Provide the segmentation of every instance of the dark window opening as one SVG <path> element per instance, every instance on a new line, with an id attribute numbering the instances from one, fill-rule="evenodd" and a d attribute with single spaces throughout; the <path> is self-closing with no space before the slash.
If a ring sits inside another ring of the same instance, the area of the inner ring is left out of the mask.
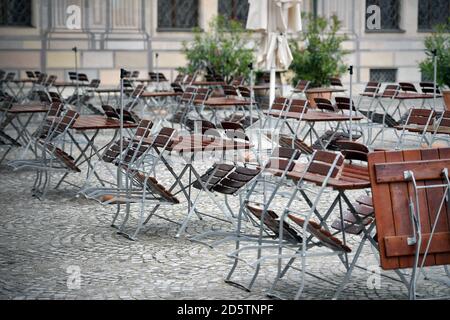
<path id="1" fill-rule="evenodd" d="M 158 0 L 158 29 L 163 30 L 165 29 L 170 30 L 178 30 L 182 31 L 191 29 L 198 26 L 198 0 Z"/>
<path id="2" fill-rule="evenodd" d="M 0 26 L 31 26 L 31 0 L 0 0 Z"/>

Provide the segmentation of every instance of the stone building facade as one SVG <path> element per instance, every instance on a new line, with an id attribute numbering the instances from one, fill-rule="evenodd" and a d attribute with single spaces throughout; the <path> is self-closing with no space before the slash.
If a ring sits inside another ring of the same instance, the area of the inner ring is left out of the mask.
<path id="1" fill-rule="evenodd" d="M 182 42 L 192 40 L 192 26 L 208 29 L 208 21 L 219 13 L 242 19 L 247 9 L 247 0 L 0 0 L 0 60 L 0 69 L 19 72 L 24 76 L 24 70 L 43 70 L 62 79 L 67 78 L 67 72 L 74 69 L 75 57 L 71 49 L 75 46 L 79 47 L 78 67 L 91 78 L 100 78 L 103 84 L 117 83 L 119 72 L 120 67 L 143 72 L 155 69 L 163 72 L 172 79 L 176 76 L 176 68 L 185 65 L 185 58 L 181 52 Z M 317 10 L 318 15 L 330 16 L 336 13 L 343 22 L 343 31 L 350 36 L 344 47 L 352 51 L 347 60 L 356 66 L 355 82 L 363 83 L 371 79 L 419 82 L 422 77 L 417 63 L 425 57 L 423 41 L 430 31 L 428 26 L 449 16 L 450 0 L 316 0 L 302 0 L 303 11 Z M 382 19 L 381 30 L 367 30 L 367 7 L 374 4 L 379 5 Z M 80 29 L 68 28 L 68 20 L 74 22 L 73 5 L 80 9 Z"/>

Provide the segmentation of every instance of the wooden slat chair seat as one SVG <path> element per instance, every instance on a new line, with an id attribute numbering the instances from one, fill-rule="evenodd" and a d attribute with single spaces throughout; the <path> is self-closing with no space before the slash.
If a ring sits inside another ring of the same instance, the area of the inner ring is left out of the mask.
<path id="1" fill-rule="evenodd" d="M 260 173 L 260 169 L 252 169 L 244 167 L 225 164 L 216 164 L 211 168 L 200 178 L 203 183 L 207 183 L 206 187 L 208 190 L 227 195 L 231 195 L 235 194 L 248 184 L 251 181 Z M 200 182 L 196 181 L 193 185 L 196 189 L 202 189 Z"/>
<path id="2" fill-rule="evenodd" d="M 263 222 L 266 227 L 273 233 L 272 238 L 279 238 L 280 234 L 280 224 L 279 217 L 274 211 L 270 210 L 266 210 L 265 215 L 263 208 L 248 205 L 246 208 L 260 221 L 263 220 L 263 213 L 264 215 L 264 220 Z M 296 230 L 290 226 L 288 222 L 283 222 L 283 240 L 296 244 L 298 243 L 302 243 L 303 241 L 302 237 L 298 234 Z"/>
<path id="3" fill-rule="evenodd" d="M 315 238 L 319 240 L 321 245 L 325 246 L 334 251 L 350 253 L 351 249 L 346 245 L 343 244 L 341 240 L 335 237 L 328 231 L 323 228 L 317 223 L 313 221 L 309 221 L 306 227 L 307 231 L 312 234 Z M 305 220 L 289 213 L 288 218 L 304 229 L 305 224 Z"/>
<path id="4" fill-rule="evenodd" d="M 81 172 L 80 168 L 75 164 L 75 159 L 67 153 L 61 149 L 54 146 L 50 144 L 46 144 L 45 146 L 50 153 L 66 167 L 70 170 L 74 172 Z"/>
<path id="5" fill-rule="evenodd" d="M 289 135 L 285 134 L 280 134 L 279 137 L 279 141 L 278 141 L 281 147 L 288 148 L 294 148 L 300 150 L 306 154 L 313 154 L 314 151 L 312 147 L 311 147 L 302 140 L 299 138 L 291 138 Z M 270 139 L 270 134 L 269 137 Z"/>
<path id="6" fill-rule="evenodd" d="M 341 132 L 343 131 L 336 132 L 332 130 L 328 130 L 324 133 L 313 143 L 312 148 L 316 150 L 321 150 L 323 149 L 322 145 L 326 145 L 327 146 L 327 150 L 335 151 L 339 151 L 339 149 L 337 145 L 336 144 L 337 141 L 344 140 L 349 140 L 350 138 L 350 134 L 346 132 Z M 354 141 L 358 140 L 361 136 L 357 134 L 353 134 L 352 137 L 353 141 Z"/>
<path id="7" fill-rule="evenodd" d="M 355 235 L 359 235 L 363 232 L 363 228 L 369 225 L 374 222 L 374 209 L 372 205 L 367 205 L 372 203 L 371 197 L 367 196 L 361 196 L 356 199 L 356 203 L 352 205 L 354 206 L 355 212 L 359 217 L 361 219 L 356 219 L 355 214 L 349 210 L 343 215 L 344 223 L 339 219 L 334 220 L 331 227 L 339 231 L 345 230 L 344 232 Z"/>
<path id="8" fill-rule="evenodd" d="M 176 197 L 161 184 L 158 181 L 155 177 L 149 176 L 148 176 L 144 173 L 138 171 L 132 172 L 132 177 L 141 184 L 141 186 L 147 185 L 145 187 L 152 191 L 151 192 L 155 193 L 163 198 L 164 200 L 173 204 L 179 204 L 180 202 Z"/>

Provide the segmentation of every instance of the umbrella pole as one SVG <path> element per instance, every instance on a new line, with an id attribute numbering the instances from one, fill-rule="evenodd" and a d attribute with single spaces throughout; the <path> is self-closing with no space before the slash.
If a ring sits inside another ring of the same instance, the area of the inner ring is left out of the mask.
<path id="1" fill-rule="evenodd" d="M 433 56 L 434 72 L 433 77 L 433 86 L 434 84 L 433 93 L 433 111 L 437 110 L 436 109 L 436 105 L 437 83 L 437 51 L 435 48 L 432 52 Z"/>
<path id="2" fill-rule="evenodd" d="M 77 102 L 76 106 L 77 108 L 77 112 L 80 113 L 80 108 L 79 89 L 79 82 L 78 65 L 77 54 L 78 50 L 76 46 L 71 50 L 74 52 L 75 60 L 75 65 L 76 83 L 76 91 L 75 93 L 77 97 Z"/>
<path id="3" fill-rule="evenodd" d="M 155 53 L 155 66 L 154 71 L 156 74 L 157 83 L 156 90 L 158 93 L 159 89 L 159 80 L 158 63 L 159 53 Z"/>
<path id="4" fill-rule="evenodd" d="M 348 70 L 349 70 L 350 76 L 350 93 L 349 91 L 350 101 L 349 107 L 350 115 L 350 141 L 353 141 L 352 131 L 353 131 L 352 123 L 353 117 L 353 98 L 352 94 L 353 72 L 353 66 L 351 65 Z"/>
<path id="5" fill-rule="evenodd" d="M 269 102 L 269 107 L 271 108 L 273 103 L 275 99 L 275 88 L 276 72 L 275 68 L 271 68 L 270 73 L 270 85 Z"/>
<path id="6" fill-rule="evenodd" d="M 122 177 L 121 166 L 123 158 L 123 123 L 124 97 L 124 79 L 126 74 L 126 70 L 121 68 L 120 73 L 120 130 L 119 134 L 120 154 L 119 158 L 120 160 L 120 165 L 119 165 L 117 170 L 118 184 L 118 189 L 120 193 L 120 191 L 122 184 Z"/>

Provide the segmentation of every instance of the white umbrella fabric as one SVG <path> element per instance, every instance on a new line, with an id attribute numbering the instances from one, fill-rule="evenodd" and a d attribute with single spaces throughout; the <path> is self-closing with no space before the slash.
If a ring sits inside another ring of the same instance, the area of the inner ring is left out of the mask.
<path id="1" fill-rule="evenodd" d="M 292 34 L 302 31 L 301 14 L 300 5 L 302 0 L 249 0 L 250 7 L 247 22 L 247 29 L 262 31 L 265 33 L 262 42 L 261 50 L 258 54 L 257 62 L 260 68 L 264 70 L 270 70 L 271 74 L 270 81 L 270 106 L 275 98 L 275 78 L 276 70 L 286 70 L 290 65 L 293 59 L 286 34 Z"/>

